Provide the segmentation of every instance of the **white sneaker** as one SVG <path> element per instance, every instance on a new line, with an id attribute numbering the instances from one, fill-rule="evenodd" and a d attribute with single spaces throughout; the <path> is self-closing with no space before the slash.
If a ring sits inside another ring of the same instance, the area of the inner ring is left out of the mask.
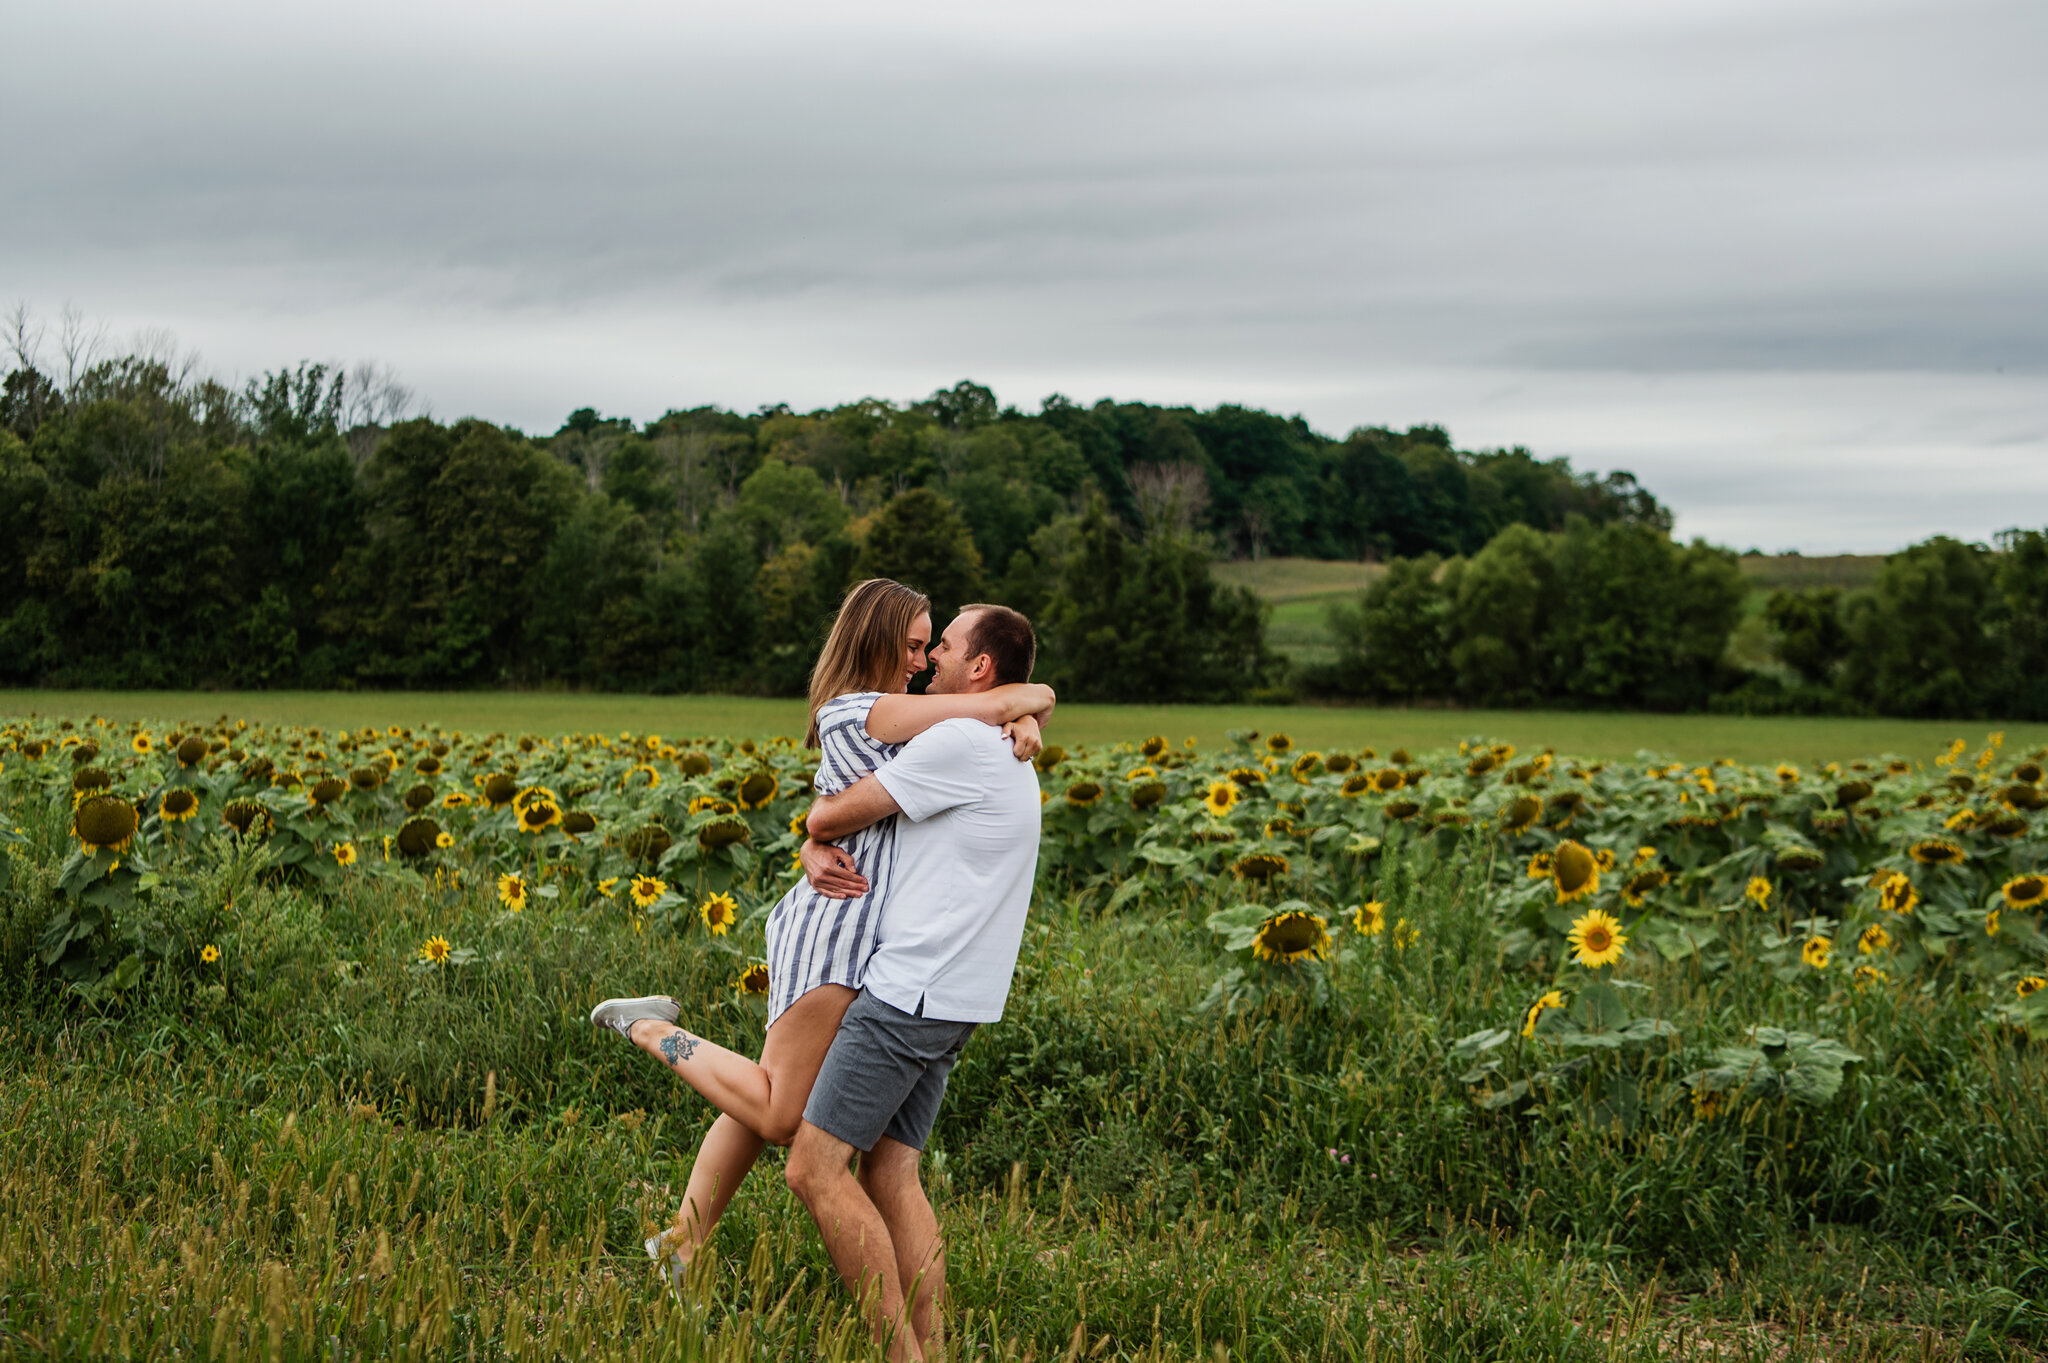
<path id="1" fill-rule="evenodd" d="M 679 1006 L 674 999 L 667 996 L 648 996 L 636 998 L 616 998 L 604 1000 L 591 1010 L 590 1019 L 593 1024 L 610 1027 L 629 1040 L 632 1024 L 644 1020 L 657 1020 L 673 1024 L 679 1016 Z"/>
<path id="2" fill-rule="evenodd" d="M 646 1238 L 644 1247 L 650 1259 L 654 1260 L 661 1276 L 667 1284 L 671 1295 L 678 1304 L 688 1307 L 693 1306 L 684 1289 L 689 1265 L 669 1248 L 668 1241 L 674 1227 Z"/>

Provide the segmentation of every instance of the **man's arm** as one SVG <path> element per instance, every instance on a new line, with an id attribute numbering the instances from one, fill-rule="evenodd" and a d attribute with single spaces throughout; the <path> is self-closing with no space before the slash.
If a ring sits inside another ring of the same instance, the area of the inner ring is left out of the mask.
<path id="1" fill-rule="evenodd" d="M 900 812 L 901 806 L 873 774 L 869 774 L 840 792 L 820 797 L 813 805 L 807 818 L 807 828 L 811 838 L 821 841 L 834 841 Z"/>

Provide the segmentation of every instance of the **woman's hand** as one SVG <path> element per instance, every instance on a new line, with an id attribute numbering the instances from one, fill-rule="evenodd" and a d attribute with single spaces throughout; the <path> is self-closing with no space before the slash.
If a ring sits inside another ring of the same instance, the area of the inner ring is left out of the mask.
<path id="1" fill-rule="evenodd" d="M 1035 716 L 1027 715 L 1006 724 L 1002 727 L 1003 734 L 1011 740 L 1015 757 L 1020 761 L 1031 761 L 1044 748 L 1039 724 Z"/>
<path id="2" fill-rule="evenodd" d="M 820 894 L 833 899 L 849 899 L 868 893 L 869 883 L 859 872 L 852 858 L 835 845 L 807 839 L 800 849 L 799 855 L 808 883 Z"/>

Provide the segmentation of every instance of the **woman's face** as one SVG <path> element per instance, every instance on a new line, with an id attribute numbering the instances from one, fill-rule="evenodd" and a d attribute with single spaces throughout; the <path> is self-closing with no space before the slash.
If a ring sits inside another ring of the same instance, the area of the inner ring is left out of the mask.
<path id="1" fill-rule="evenodd" d="M 905 692 L 911 679 L 927 669 L 928 663 L 927 652 L 933 627 L 929 613 L 921 613 L 913 621 L 906 639 L 904 669 L 895 687 L 897 693 Z"/>

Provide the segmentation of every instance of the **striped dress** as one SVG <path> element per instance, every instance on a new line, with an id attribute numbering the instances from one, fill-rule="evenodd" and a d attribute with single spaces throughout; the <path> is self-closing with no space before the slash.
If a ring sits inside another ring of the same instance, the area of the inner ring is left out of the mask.
<path id="1" fill-rule="evenodd" d="M 827 899 L 801 878 L 772 909 L 767 926 L 770 1025 L 802 995 L 823 984 L 839 984 L 859 990 L 874 946 L 881 905 L 896 852 L 896 816 L 891 816 L 840 840 L 838 846 L 850 856 L 869 884 L 869 893 L 852 899 Z M 846 694 L 827 703 L 817 714 L 821 758 L 813 786 L 820 796 L 843 791 L 896 755 L 901 745 L 886 744 L 868 735 L 865 722 L 880 692 Z"/>

